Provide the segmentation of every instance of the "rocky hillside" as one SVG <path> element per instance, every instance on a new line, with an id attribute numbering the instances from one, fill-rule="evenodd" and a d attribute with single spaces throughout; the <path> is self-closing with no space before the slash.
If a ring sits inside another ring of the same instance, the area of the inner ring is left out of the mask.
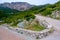
<path id="1" fill-rule="evenodd" d="M 0 6 L 5 7 L 12 8 L 10 9 L 15 9 L 21 11 L 27 10 L 28 9 L 34 6 L 29 4 L 30 3 L 22 2 L 12 2 L 10 3 L 6 3 L 0 4 Z"/>

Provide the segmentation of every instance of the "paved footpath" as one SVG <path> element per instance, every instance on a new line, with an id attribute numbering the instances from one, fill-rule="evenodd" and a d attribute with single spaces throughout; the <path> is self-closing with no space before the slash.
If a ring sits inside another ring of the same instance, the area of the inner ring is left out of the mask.
<path id="1" fill-rule="evenodd" d="M 12 32 L 5 28 L 0 26 L 0 40 L 24 40 L 24 38 Z"/>

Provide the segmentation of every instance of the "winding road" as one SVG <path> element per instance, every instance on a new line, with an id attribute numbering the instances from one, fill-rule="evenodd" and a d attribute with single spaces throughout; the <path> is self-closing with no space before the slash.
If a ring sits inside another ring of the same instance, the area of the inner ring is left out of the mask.
<path id="1" fill-rule="evenodd" d="M 43 20 L 47 21 L 50 25 L 53 25 L 55 31 L 51 34 L 45 38 L 41 39 L 42 40 L 60 40 L 60 20 L 53 19 L 51 18 L 38 15 L 35 15 L 37 20 L 39 20 L 37 21 Z"/>
<path id="2" fill-rule="evenodd" d="M 7 28 L 7 24 L 2 24 L 4 25 L 0 25 L 0 40 L 35 40 L 35 39 L 29 36 L 22 34 L 18 33 L 15 31 L 10 30 Z"/>
<path id="3" fill-rule="evenodd" d="M 0 26 L 0 40 L 24 40 L 24 38 L 23 37 L 18 35 L 19 34 L 14 33 L 11 31 L 10 31 L 6 28 L 2 26 Z"/>
<path id="4" fill-rule="evenodd" d="M 56 30 L 48 36 L 44 38 L 38 40 L 60 40 L 60 20 L 53 19 L 51 18 L 38 15 L 35 15 L 37 20 L 40 20 L 38 21 L 43 20 L 47 21 L 50 25 L 53 25 L 54 29 Z M 28 36 L 24 35 L 20 35 L 14 32 L 9 30 L 4 26 L 0 26 L 0 40 L 36 40 Z"/>
<path id="5" fill-rule="evenodd" d="M 39 20 L 45 20 L 46 21 L 56 29 L 54 30 L 59 30 L 60 32 L 60 20 L 58 20 L 47 17 L 36 15 L 36 19 Z"/>

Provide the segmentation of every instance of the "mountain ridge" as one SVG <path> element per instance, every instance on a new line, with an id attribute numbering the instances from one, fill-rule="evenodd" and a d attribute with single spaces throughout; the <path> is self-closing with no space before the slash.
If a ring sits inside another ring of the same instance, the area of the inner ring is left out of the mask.
<path id="1" fill-rule="evenodd" d="M 5 3 L 1 3 L 0 6 L 4 7 L 8 7 L 8 8 L 17 10 L 22 11 L 27 10 L 34 6 L 35 5 L 32 5 L 26 2 L 13 2 L 9 3 L 7 2 Z"/>

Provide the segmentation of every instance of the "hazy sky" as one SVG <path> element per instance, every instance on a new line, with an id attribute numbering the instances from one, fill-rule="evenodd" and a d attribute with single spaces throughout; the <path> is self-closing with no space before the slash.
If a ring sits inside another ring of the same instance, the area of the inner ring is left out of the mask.
<path id="1" fill-rule="evenodd" d="M 0 3 L 9 2 L 27 2 L 31 4 L 37 5 L 41 5 L 49 3 L 52 4 L 60 0 L 0 0 Z"/>

